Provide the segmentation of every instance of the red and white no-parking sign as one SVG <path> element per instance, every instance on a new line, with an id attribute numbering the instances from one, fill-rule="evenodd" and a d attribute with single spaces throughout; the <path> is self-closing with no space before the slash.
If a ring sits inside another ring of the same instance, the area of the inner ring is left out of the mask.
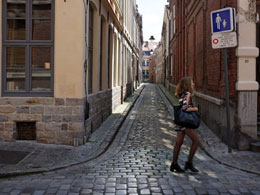
<path id="1" fill-rule="evenodd" d="M 219 40 L 216 38 L 214 39 L 213 39 L 212 43 L 214 44 L 218 44 Z"/>
<path id="2" fill-rule="evenodd" d="M 215 49 L 223 48 L 236 47 L 237 45 L 237 37 L 236 32 L 227 32 L 223 33 L 217 33 L 212 35 L 212 48 Z"/>

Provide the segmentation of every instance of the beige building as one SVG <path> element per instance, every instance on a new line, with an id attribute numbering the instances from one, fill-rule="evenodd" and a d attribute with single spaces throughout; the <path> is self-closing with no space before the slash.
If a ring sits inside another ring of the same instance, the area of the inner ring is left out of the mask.
<path id="1" fill-rule="evenodd" d="M 1 18 L 2 27 L 0 39 L 1 43 L 1 75 L 0 120 L 0 140 L 4 141 L 27 140 L 36 140 L 37 142 L 74 145 L 80 145 L 84 143 L 91 133 L 97 129 L 100 125 L 125 98 L 132 93 L 138 82 L 137 74 L 140 69 L 139 53 L 142 40 L 141 35 L 142 30 L 136 8 L 136 2 L 124 0 L 63 0 L 0 0 Z"/>
<path id="2" fill-rule="evenodd" d="M 164 84 L 162 83 L 164 82 L 163 75 L 163 60 L 162 45 L 163 44 L 159 43 L 155 51 L 156 59 L 156 66 L 155 70 L 156 78 L 156 83 Z"/>
<path id="3" fill-rule="evenodd" d="M 145 82 L 149 82 L 149 70 L 150 58 L 154 51 L 158 43 L 159 42 L 149 41 L 144 41 L 143 45 L 142 46 L 142 81 Z"/>
<path id="4" fill-rule="evenodd" d="M 162 76 L 163 82 L 166 86 L 167 85 L 169 78 L 170 75 L 168 75 L 172 73 L 170 63 L 171 59 L 169 53 L 169 42 L 170 24 L 169 19 L 170 21 L 170 15 L 169 6 L 167 5 L 165 5 L 164 9 L 164 13 L 162 31 L 161 35 L 162 53 L 162 64 Z"/>

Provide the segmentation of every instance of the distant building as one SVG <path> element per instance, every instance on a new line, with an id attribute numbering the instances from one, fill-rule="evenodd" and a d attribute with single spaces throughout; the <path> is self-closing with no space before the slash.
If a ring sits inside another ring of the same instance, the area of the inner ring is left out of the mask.
<path id="1" fill-rule="evenodd" d="M 153 53 L 150 57 L 149 72 L 149 82 L 152 83 L 156 83 L 156 55 L 154 54 Z"/>
<path id="2" fill-rule="evenodd" d="M 156 60 L 155 72 L 156 76 L 156 83 L 163 84 L 164 82 L 164 67 L 163 69 L 164 63 L 162 49 L 162 45 L 160 42 L 155 52 Z"/>
<path id="3" fill-rule="evenodd" d="M 158 43 L 158 42 L 149 41 L 145 41 L 143 44 L 142 49 L 143 58 L 142 59 L 142 81 L 144 82 L 148 82 L 149 80 L 149 71 L 150 57 L 154 51 L 154 50 L 156 47 Z"/>

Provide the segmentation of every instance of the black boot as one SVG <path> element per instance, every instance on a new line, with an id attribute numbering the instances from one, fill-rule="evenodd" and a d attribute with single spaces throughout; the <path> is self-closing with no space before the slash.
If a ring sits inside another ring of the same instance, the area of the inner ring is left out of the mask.
<path id="1" fill-rule="evenodd" d="M 172 172 L 183 173 L 185 172 L 178 164 L 174 164 L 173 161 L 170 167 L 170 171 Z"/>
<path id="2" fill-rule="evenodd" d="M 185 170 L 189 169 L 193 172 L 199 172 L 199 170 L 194 167 L 192 163 L 186 162 L 185 165 Z"/>

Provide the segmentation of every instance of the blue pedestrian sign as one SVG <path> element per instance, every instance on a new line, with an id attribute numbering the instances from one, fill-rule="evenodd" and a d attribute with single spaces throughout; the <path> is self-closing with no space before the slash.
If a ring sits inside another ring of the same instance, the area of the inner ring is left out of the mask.
<path id="1" fill-rule="evenodd" d="M 212 33 L 230 32 L 235 31 L 235 24 L 236 26 L 235 19 L 235 9 L 233 8 L 223 8 L 225 9 L 216 10 L 211 12 L 211 21 Z"/>

